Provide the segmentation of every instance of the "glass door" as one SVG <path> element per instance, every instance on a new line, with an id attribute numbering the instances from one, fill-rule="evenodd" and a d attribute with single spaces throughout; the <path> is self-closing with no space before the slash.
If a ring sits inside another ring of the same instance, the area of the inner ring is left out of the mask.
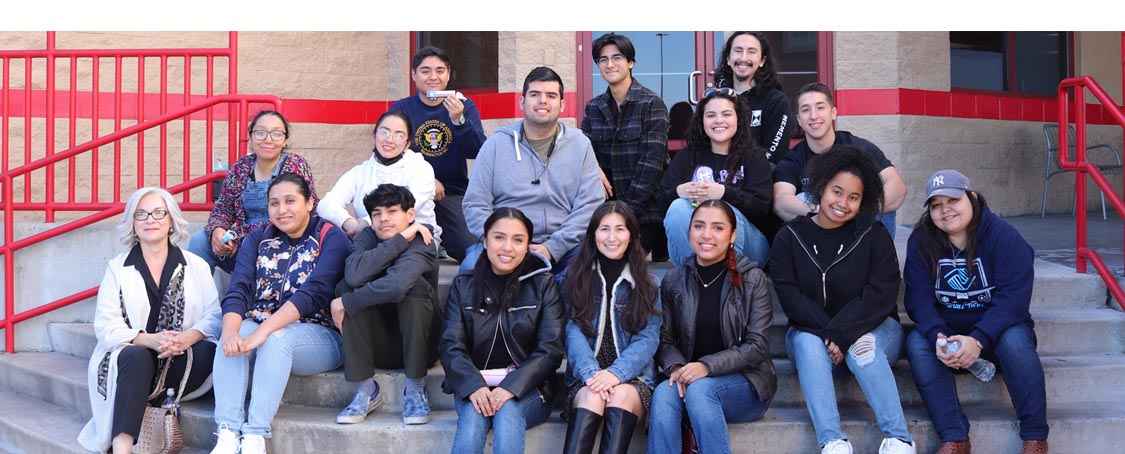
<path id="1" fill-rule="evenodd" d="M 721 36 L 721 32 L 648 31 L 614 31 L 631 39 L 636 51 L 635 64 L 632 74 L 637 81 L 659 95 L 664 101 L 670 112 L 669 152 L 674 152 L 684 148 L 686 141 L 686 132 L 689 127 L 694 104 L 701 96 L 711 79 L 710 72 L 714 69 L 715 37 Z M 589 99 L 606 91 L 607 85 L 594 64 L 589 50 L 593 39 L 609 31 L 593 31 L 578 33 L 579 89 L 577 111 L 580 118 Z"/>

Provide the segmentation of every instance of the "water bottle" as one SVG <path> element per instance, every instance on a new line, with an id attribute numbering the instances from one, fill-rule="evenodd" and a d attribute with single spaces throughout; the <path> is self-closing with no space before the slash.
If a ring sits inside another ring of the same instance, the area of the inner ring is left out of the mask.
<path id="1" fill-rule="evenodd" d="M 174 406 L 175 398 L 174 400 L 175 393 L 173 388 L 168 388 L 166 391 L 166 397 L 161 405 L 161 408 L 172 409 Z"/>
<path id="2" fill-rule="evenodd" d="M 990 361 L 979 357 L 967 369 L 982 382 L 988 382 L 994 377 L 996 369 L 994 364 Z M 937 340 L 938 346 L 942 347 L 947 354 L 957 352 L 960 348 L 960 344 L 956 341 L 948 341 L 942 337 Z"/>
<path id="3" fill-rule="evenodd" d="M 217 201 L 223 184 L 224 179 L 220 179 L 211 181 L 212 197 L 211 201 L 213 202 Z M 215 156 L 213 160 L 212 171 L 215 172 L 228 170 L 228 166 L 219 156 Z"/>

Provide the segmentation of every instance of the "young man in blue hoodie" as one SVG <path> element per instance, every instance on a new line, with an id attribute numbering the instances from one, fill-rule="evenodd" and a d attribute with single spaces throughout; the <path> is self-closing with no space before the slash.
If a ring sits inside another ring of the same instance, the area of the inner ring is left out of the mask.
<path id="1" fill-rule="evenodd" d="M 584 236 L 587 224 L 595 209 L 605 198 L 598 163 L 591 144 L 581 130 L 565 126 L 557 120 L 565 107 L 562 77 L 549 67 L 537 67 L 526 76 L 520 101 L 525 119 L 499 130 L 484 143 L 477 157 L 463 202 L 463 209 L 469 230 L 475 238 L 482 238 L 484 221 L 497 207 L 519 208 L 534 224 L 531 250 L 547 258 L 553 265 L 552 272 L 557 276 L 562 273 Z M 470 272 L 483 248 L 479 242 L 470 247 L 461 266 L 461 272 Z"/>
<path id="2" fill-rule="evenodd" d="M 461 205 L 468 181 L 467 159 L 475 159 L 485 138 L 479 112 L 472 100 L 461 97 L 459 93 L 433 97 L 428 96 L 430 91 L 447 91 L 451 72 L 450 58 L 441 48 L 425 47 L 416 52 L 411 61 L 411 75 L 418 93 L 395 102 L 389 109 L 403 111 L 415 127 L 410 136 L 412 150 L 419 152 L 434 169 L 435 179 L 435 214 L 442 231 L 441 244 L 449 256 L 459 261 L 464 259 L 465 249 L 477 240 L 468 233 Z"/>

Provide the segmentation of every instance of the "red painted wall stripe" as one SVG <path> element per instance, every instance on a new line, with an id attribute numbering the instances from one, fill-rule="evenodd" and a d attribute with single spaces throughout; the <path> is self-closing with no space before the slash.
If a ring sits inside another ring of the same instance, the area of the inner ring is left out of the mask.
<path id="1" fill-rule="evenodd" d="M 288 121 L 302 123 L 345 124 L 372 124 L 388 110 L 393 101 L 360 101 L 289 98 L 282 100 L 282 111 Z M 467 95 L 477 106 L 483 120 L 523 118 L 519 103 L 520 93 L 487 93 Z M 8 105 L 11 118 L 20 118 L 26 115 L 25 97 L 23 89 L 14 89 L 9 91 Z M 32 118 L 45 118 L 47 111 L 46 90 L 31 90 L 30 110 Z M 87 91 L 75 92 L 76 118 L 87 119 L 92 117 L 92 93 Z M 112 119 L 114 114 L 115 96 L 113 92 L 100 92 L 98 118 Z M 124 92 L 121 96 L 121 114 L 124 119 L 135 119 L 137 115 L 137 94 Z M 55 118 L 67 118 L 70 114 L 70 92 L 56 90 L 55 103 Z M 160 93 L 146 93 L 143 99 L 146 120 L 160 116 Z M 575 92 L 566 92 L 563 97 L 567 105 L 560 116 L 573 119 L 578 109 Z M 183 95 L 168 93 L 166 111 L 176 110 L 185 106 Z M 223 107 L 214 108 L 214 119 L 226 120 L 227 109 Z M 206 111 L 191 115 L 192 120 L 204 120 Z M 206 98 L 201 95 L 192 95 L 189 100 L 196 102 Z"/>
<path id="2" fill-rule="evenodd" d="M 1015 121 L 1057 122 L 1057 99 L 1034 96 L 1004 96 L 989 94 L 891 88 L 887 89 L 846 89 L 835 92 L 839 115 L 907 115 Z M 393 101 L 361 101 L 290 98 L 282 100 L 282 111 L 290 122 L 331 124 L 370 125 L 388 110 Z M 477 105 L 483 120 L 522 119 L 519 103 L 519 92 L 468 94 Z M 19 118 L 26 115 L 23 90 L 13 88 L 7 101 L 10 117 Z M 1113 124 L 1112 118 L 1102 105 L 1087 103 L 1086 114 L 1089 124 Z M 43 118 L 46 114 L 46 90 L 31 90 L 30 112 L 33 118 Z M 92 93 L 76 92 L 76 118 L 87 119 L 92 117 Z M 55 117 L 62 119 L 70 116 L 70 91 L 55 91 Z M 113 119 L 115 98 L 113 92 L 101 92 L 99 96 L 99 119 Z M 160 94 L 147 92 L 144 96 L 145 118 L 154 118 L 160 115 Z M 136 118 L 137 94 L 123 93 L 121 111 L 124 119 Z M 576 92 L 565 92 L 566 107 L 560 116 L 574 119 L 579 108 Z M 169 94 L 167 98 L 167 112 L 185 106 L 183 95 Z M 226 120 L 227 108 L 220 107 L 212 109 L 215 120 Z M 205 120 L 205 111 L 191 115 L 192 120 Z M 190 101 L 195 102 L 206 98 L 201 95 L 192 95 Z"/>
<path id="3" fill-rule="evenodd" d="M 876 89 L 836 90 L 838 115 L 910 115 L 975 119 L 987 119 L 1011 121 L 1058 122 L 1057 99 L 1037 96 L 1016 96 L 923 90 L 900 88 Z M 1104 106 L 1097 104 L 1086 104 L 1086 117 L 1089 124 L 1115 124 Z"/>

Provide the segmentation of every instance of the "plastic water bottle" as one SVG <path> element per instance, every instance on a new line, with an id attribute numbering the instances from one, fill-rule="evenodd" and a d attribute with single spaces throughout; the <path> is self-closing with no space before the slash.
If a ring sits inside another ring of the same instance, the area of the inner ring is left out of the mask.
<path id="1" fill-rule="evenodd" d="M 174 400 L 175 393 L 173 388 L 168 388 L 166 391 L 166 397 L 161 405 L 161 408 L 172 409 L 174 406 L 175 398 Z"/>
<path id="2" fill-rule="evenodd" d="M 978 357 L 967 369 L 977 378 L 983 382 L 988 382 L 994 377 L 996 369 L 994 364 L 991 361 Z M 947 354 L 957 352 L 960 348 L 960 343 L 956 341 L 948 341 L 942 337 L 937 340 L 938 346 L 942 347 Z"/>

